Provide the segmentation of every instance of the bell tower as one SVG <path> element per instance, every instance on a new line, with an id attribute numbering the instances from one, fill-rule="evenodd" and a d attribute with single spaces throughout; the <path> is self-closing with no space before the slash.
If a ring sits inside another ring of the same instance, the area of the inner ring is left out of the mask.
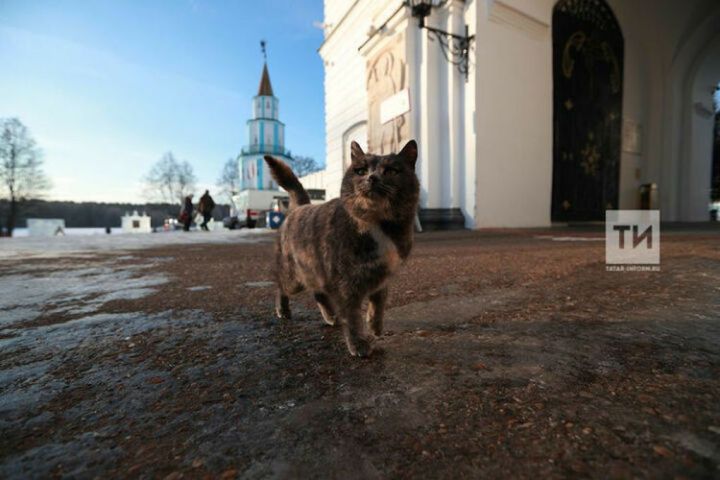
<path id="1" fill-rule="evenodd" d="M 271 176 L 263 157 L 267 154 L 272 155 L 291 164 L 292 159 L 289 151 L 285 149 L 284 141 L 285 133 L 285 125 L 279 119 L 279 101 L 274 95 L 267 64 L 266 42 L 261 40 L 261 46 L 264 62 L 257 94 L 253 99 L 253 109 L 252 118 L 247 121 L 247 141 L 238 158 L 242 190 L 253 189 L 261 190 L 278 188 Z"/>

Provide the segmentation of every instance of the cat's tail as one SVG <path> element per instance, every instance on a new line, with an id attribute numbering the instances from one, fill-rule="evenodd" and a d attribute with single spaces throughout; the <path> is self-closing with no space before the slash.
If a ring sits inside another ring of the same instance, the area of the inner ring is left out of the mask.
<path id="1" fill-rule="evenodd" d="M 270 169 L 272 177 L 276 180 L 278 184 L 288 192 L 290 196 L 290 208 L 310 203 L 310 199 L 308 194 L 290 167 L 282 161 L 266 154 L 264 158 Z"/>

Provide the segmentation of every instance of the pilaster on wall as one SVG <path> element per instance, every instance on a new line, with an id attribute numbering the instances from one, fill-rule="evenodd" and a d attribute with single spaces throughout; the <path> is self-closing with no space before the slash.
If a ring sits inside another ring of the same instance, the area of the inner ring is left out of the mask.
<path id="1" fill-rule="evenodd" d="M 448 134 L 449 138 L 447 156 L 448 163 L 446 197 L 443 201 L 445 206 L 453 208 L 461 207 L 464 202 L 463 180 L 465 168 L 465 116 L 464 99 L 466 79 L 456 66 L 449 62 L 447 66 L 448 72 Z M 465 31 L 464 8 L 464 2 L 453 0 L 450 4 L 446 23 L 447 31 L 464 36 Z"/>
<path id="2" fill-rule="evenodd" d="M 420 148 L 420 158 L 418 164 L 418 174 L 421 184 L 421 208 L 460 208 L 469 228 L 475 227 L 475 175 L 474 78 L 475 59 L 470 58 L 471 70 L 466 81 L 465 75 L 445 57 L 437 39 L 427 31 L 418 28 L 416 19 L 412 19 L 407 33 L 408 43 L 408 59 L 415 59 L 409 62 L 413 123 L 418 126 L 416 135 Z M 471 36 L 475 30 L 475 1 L 452 0 L 442 10 L 433 10 L 433 14 L 426 19 L 426 25 L 459 35 L 465 35 L 465 27 L 468 23 Z M 474 57 L 474 45 L 470 54 Z"/>
<path id="3" fill-rule="evenodd" d="M 463 171 L 459 172 L 461 184 L 460 207 L 465 218 L 466 228 L 475 228 L 477 224 L 476 194 L 477 184 L 477 166 L 476 95 L 477 62 L 476 57 L 477 47 L 476 40 L 470 45 L 468 78 L 464 87 L 462 103 L 464 105 L 463 114 L 464 136 L 463 140 L 464 156 Z M 464 24 L 469 25 L 469 34 L 473 36 L 476 32 L 478 11 L 477 0 L 465 1 L 464 16 Z"/>
<path id="4" fill-rule="evenodd" d="M 417 22 L 414 18 L 408 18 L 405 22 L 406 54 L 408 61 L 408 79 L 410 102 L 410 117 L 411 121 L 410 130 L 410 136 L 417 141 L 419 148 L 419 156 L 421 159 L 424 154 L 424 140 L 422 136 L 421 119 L 422 115 L 421 104 L 421 83 L 422 33 L 418 27 Z M 423 183 L 423 178 L 427 179 L 427 172 L 423 172 L 423 168 L 427 163 L 419 161 L 416 167 L 416 173 L 420 181 L 422 190 L 420 203 L 423 208 L 426 204 L 425 194 L 427 185 Z"/>
<path id="5" fill-rule="evenodd" d="M 549 225 L 552 181 L 552 42 L 550 27 L 551 1 L 497 0 L 477 2 L 476 85 L 477 179 L 477 227 L 529 227 Z"/>
<path id="6" fill-rule="evenodd" d="M 437 41 L 432 41 L 426 31 L 421 31 L 420 88 L 421 132 L 422 144 L 419 158 L 421 177 L 421 188 L 425 194 L 425 203 L 420 205 L 425 208 L 442 208 L 442 175 L 441 164 L 443 152 L 442 145 L 446 139 L 442 133 L 441 91 L 440 87 L 448 72 L 442 68 L 444 60 Z M 427 25 L 437 25 L 437 10 L 433 10 L 432 14 L 425 19 Z"/>

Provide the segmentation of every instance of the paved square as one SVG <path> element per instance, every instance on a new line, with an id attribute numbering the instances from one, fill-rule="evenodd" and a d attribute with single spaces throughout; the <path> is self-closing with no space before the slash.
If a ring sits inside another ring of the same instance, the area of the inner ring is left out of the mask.
<path id="1" fill-rule="evenodd" d="M 121 239 L 112 248 L 67 248 L 56 254 L 39 256 L 31 249 L 0 260 L 1 319 L 0 324 L 0 478 L 60 477 L 247 478 L 285 477 L 399 478 L 638 477 L 717 477 L 720 460 L 720 239 L 717 232 L 663 232 L 662 272 L 605 272 L 604 232 L 580 230 L 518 231 L 437 233 L 419 235 L 412 257 L 392 281 L 386 327 L 374 356 L 365 361 L 349 357 L 338 330 L 324 325 L 309 295 L 293 298 L 294 320 L 281 323 L 272 316 L 272 235 L 222 238 L 196 234 L 167 243 L 159 233 L 148 243 L 123 251 Z"/>

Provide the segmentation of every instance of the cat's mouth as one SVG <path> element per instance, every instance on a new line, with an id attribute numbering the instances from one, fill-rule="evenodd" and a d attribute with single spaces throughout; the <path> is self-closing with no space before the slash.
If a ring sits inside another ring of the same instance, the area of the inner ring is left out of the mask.
<path id="1" fill-rule="evenodd" d="M 375 184 L 364 187 L 361 192 L 363 196 L 367 198 L 390 197 L 394 192 L 393 188 L 383 184 L 377 183 Z"/>

